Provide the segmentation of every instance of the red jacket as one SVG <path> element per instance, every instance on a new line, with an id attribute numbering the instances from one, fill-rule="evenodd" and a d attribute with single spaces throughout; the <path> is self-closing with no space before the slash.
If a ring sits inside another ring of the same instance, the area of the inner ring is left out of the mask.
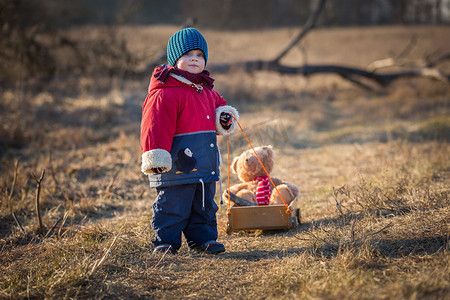
<path id="1" fill-rule="evenodd" d="M 156 181 L 164 181 L 164 177 L 159 174 L 152 174 L 151 168 L 161 167 L 167 172 L 171 171 L 176 178 L 169 177 L 177 182 L 177 177 L 183 177 L 175 167 L 175 163 L 180 147 L 188 148 L 192 151 L 197 162 L 209 158 L 201 156 L 212 156 L 212 149 L 216 160 L 218 153 L 215 138 L 216 133 L 227 135 L 233 131 L 236 125 L 234 121 L 231 128 L 227 131 L 222 128 L 219 122 L 220 113 L 224 111 L 230 113 L 238 120 L 238 113 L 233 107 L 226 105 L 226 101 L 215 91 L 205 88 L 200 92 L 186 83 L 169 76 L 166 82 L 162 83 L 152 75 L 147 96 L 143 108 L 141 126 L 142 173 L 153 176 Z M 158 71 L 165 66 L 155 67 L 154 73 Z M 205 169 L 205 172 L 219 173 L 215 170 L 211 171 Z M 197 177 L 202 175 L 196 175 L 195 172 L 189 176 Z M 209 144 L 201 145 L 207 139 Z M 209 149 L 205 154 L 205 147 Z"/>

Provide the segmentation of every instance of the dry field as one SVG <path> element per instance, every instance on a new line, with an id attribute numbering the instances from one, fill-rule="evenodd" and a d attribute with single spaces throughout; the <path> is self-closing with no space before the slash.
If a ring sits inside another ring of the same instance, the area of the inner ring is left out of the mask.
<path id="1" fill-rule="evenodd" d="M 370 93 L 335 75 L 283 76 L 267 72 L 216 74 L 216 88 L 241 113 L 241 123 L 254 146 L 272 144 L 277 154 L 273 175 L 297 184 L 302 192 L 296 204 L 303 212 L 303 222 L 297 230 L 268 232 L 258 231 L 226 234 L 226 206 L 218 212 L 219 239 L 228 250 L 224 255 L 210 256 L 189 252 L 185 244 L 178 255 L 152 255 L 151 205 L 155 194 L 140 171 L 139 127 L 141 107 L 146 94 L 148 78 L 128 78 L 123 72 L 112 76 L 85 76 L 74 70 L 74 76 L 58 76 L 42 85 L 31 85 L 26 79 L 18 80 L 16 86 L 0 89 L 0 298 L 35 298 L 262 299 L 450 299 L 450 199 L 450 84 L 428 79 L 403 79 L 385 88 L 375 87 Z M 403 59 L 406 64 L 450 50 L 450 27 L 399 27 L 324 29 L 314 31 L 282 61 L 287 64 L 326 63 L 365 67 L 374 60 L 399 55 L 414 35 L 418 42 Z M 231 32 L 203 31 L 210 47 L 209 64 L 273 57 L 296 31 L 285 29 Z M 138 28 L 116 28 L 114 33 L 127 40 L 127 46 L 143 63 L 159 54 L 175 27 L 154 26 Z M 104 28 L 80 28 L 69 31 L 68 36 L 87 41 L 101 38 Z M 231 157 L 250 147 L 238 131 L 231 138 Z M 44 169 L 39 198 L 44 230 L 42 234 L 36 215 L 37 182 Z M 226 164 L 226 140 L 219 136 L 219 144 Z M 450 63 L 445 63 L 440 68 L 450 74 Z M 227 183 L 227 169 L 222 167 L 222 180 Z M 237 183 L 237 176 L 232 173 L 231 184 Z"/>

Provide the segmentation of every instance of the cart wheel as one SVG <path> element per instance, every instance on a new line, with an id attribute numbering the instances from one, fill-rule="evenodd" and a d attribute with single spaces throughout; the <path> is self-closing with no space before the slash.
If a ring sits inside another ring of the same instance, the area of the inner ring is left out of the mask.
<path id="1" fill-rule="evenodd" d="M 294 216 L 290 218 L 291 223 L 290 225 L 291 229 L 297 229 L 299 224 L 298 225 L 297 218 L 298 217 Z"/>
<path id="2" fill-rule="evenodd" d="M 300 208 L 296 208 L 294 211 L 294 215 L 296 218 L 299 225 L 302 223 L 302 219 L 301 221 L 302 216 L 301 213 Z"/>
<path id="3" fill-rule="evenodd" d="M 227 225 L 226 232 L 229 236 L 232 232 L 232 228 L 229 222 Z"/>

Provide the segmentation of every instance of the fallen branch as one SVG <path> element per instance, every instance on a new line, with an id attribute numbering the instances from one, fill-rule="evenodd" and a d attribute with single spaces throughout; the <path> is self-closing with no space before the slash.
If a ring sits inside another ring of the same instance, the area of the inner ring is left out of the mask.
<path id="1" fill-rule="evenodd" d="M 393 80 L 402 77 L 427 77 L 445 82 L 449 81 L 450 76 L 444 74 L 439 70 L 434 68 L 436 65 L 450 59 L 450 53 L 445 54 L 433 59 L 430 58 L 431 54 L 424 60 L 414 61 L 407 64 L 407 63 L 401 59 L 408 54 L 417 43 L 417 36 L 414 35 L 408 45 L 403 49 L 399 55 L 374 61 L 367 66 L 367 71 L 374 73 L 378 70 L 391 67 L 408 67 L 413 68 L 406 71 L 394 73 L 395 74 L 387 74 L 388 76 L 393 75 L 396 77 L 390 79 L 388 78 L 385 80 Z"/>
<path id="2" fill-rule="evenodd" d="M 434 60 L 430 60 L 426 63 L 411 69 L 390 73 L 375 73 L 378 69 L 396 65 L 400 59 L 409 53 L 418 40 L 415 35 L 408 44 L 396 58 L 389 58 L 377 61 L 373 63 L 366 69 L 340 65 L 313 65 L 305 64 L 301 66 L 289 66 L 280 64 L 280 60 L 298 43 L 305 37 L 308 32 L 316 26 L 316 23 L 325 5 L 326 0 L 321 0 L 305 24 L 302 29 L 274 59 L 265 61 L 261 60 L 248 61 L 228 64 L 227 63 L 209 66 L 209 70 L 213 73 L 223 73 L 238 70 L 242 70 L 249 73 L 259 71 L 268 71 L 277 72 L 281 74 L 299 74 L 307 76 L 326 73 L 339 75 L 343 78 L 350 81 L 367 90 L 373 90 L 370 86 L 360 81 L 360 79 L 367 79 L 381 86 L 387 86 L 396 80 L 401 78 L 422 77 L 426 77 L 448 83 L 450 80 L 450 75 L 443 74 L 442 72 L 434 68 L 437 64 L 450 59 L 450 53 L 441 56 Z"/>
<path id="3" fill-rule="evenodd" d="M 434 67 L 438 64 L 448 60 L 450 60 L 450 52 L 445 54 L 444 54 L 434 59 L 427 59 L 426 67 Z"/>
<path id="4" fill-rule="evenodd" d="M 450 75 L 444 74 L 437 69 L 424 67 L 390 73 L 377 73 L 362 69 L 347 66 L 337 65 L 309 65 L 297 66 L 299 67 L 282 65 L 272 61 L 266 61 L 259 60 L 255 61 L 249 61 L 242 63 L 226 64 L 214 65 L 210 67 L 210 71 L 214 73 L 222 73 L 237 70 L 243 70 L 247 72 L 263 71 L 270 71 L 277 72 L 281 74 L 300 74 L 306 76 L 322 73 L 337 74 L 346 79 L 352 78 L 352 81 L 356 81 L 355 77 L 365 78 L 377 83 L 379 86 L 387 86 L 392 83 L 392 82 L 401 78 L 426 77 L 445 82 L 450 82 Z M 450 58 L 450 54 L 446 57 Z"/>

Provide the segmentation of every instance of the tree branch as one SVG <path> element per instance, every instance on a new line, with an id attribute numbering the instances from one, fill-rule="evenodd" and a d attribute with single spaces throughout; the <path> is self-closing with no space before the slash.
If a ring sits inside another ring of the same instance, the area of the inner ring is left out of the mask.
<path id="1" fill-rule="evenodd" d="M 39 179 L 38 179 L 34 173 L 32 174 L 37 184 L 36 199 L 36 212 L 39 225 L 39 231 L 42 236 L 44 233 L 44 229 L 41 217 L 40 210 L 40 205 L 39 200 L 40 202 L 40 197 L 41 183 L 44 177 L 45 173 L 45 168 L 41 173 L 41 175 Z"/>
<path id="2" fill-rule="evenodd" d="M 314 28 L 319 17 L 326 3 L 326 0 L 321 0 L 320 2 L 315 9 L 308 19 L 303 28 L 299 33 L 298 35 L 294 37 L 275 59 L 273 61 L 274 63 L 278 63 L 281 59 L 283 57 L 303 38 L 304 38 L 309 31 Z"/>

